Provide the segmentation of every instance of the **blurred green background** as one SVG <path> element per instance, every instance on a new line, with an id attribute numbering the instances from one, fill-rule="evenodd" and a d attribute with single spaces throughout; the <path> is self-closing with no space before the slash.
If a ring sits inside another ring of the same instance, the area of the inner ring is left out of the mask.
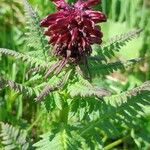
<path id="1" fill-rule="evenodd" d="M 96 9 L 103 11 L 107 15 L 108 21 L 102 24 L 102 29 L 104 36 L 103 40 L 105 42 L 115 35 L 127 32 L 132 30 L 136 28 L 144 29 L 140 36 L 136 39 L 130 42 L 118 53 L 117 58 L 119 60 L 123 60 L 140 57 L 144 58 L 143 62 L 139 65 L 134 67 L 127 70 L 127 72 L 122 74 L 118 72 L 112 74 L 109 82 L 111 87 L 118 92 L 135 87 L 136 85 L 140 85 L 143 81 L 150 80 L 150 0 L 102 0 L 102 5 L 96 6 L 95 10 Z M 21 0 L 0 0 L 0 47 L 12 49 L 22 52 L 26 51 L 26 45 L 24 44 L 25 26 L 26 21 L 24 15 L 23 5 Z M 28 101 L 23 101 L 22 96 L 18 96 L 15 92 L 9 89 L 4 90 L 0 91 L 0 122 L 2 121 L 10 123 L 16 125 L 25 126 L 37 118 L 39 114 L 40 110 L 39 105 L 35 105 L 35 104 L 32 100 Z M 12 80 L 17 82 L 22 83 L 25 77 L 25 72 L 26 66 L 19 62 L 15 62 L 12 58 L 0 55 L 0 74 Z M 46 15 L 55 11 L 54 5 L 48 0 L 29 0 L 29 1 L 39 14 L 41 18 Z M 145 118 L 142 123 L 145 124 L 145 128 L 147 128 L 150 132 L 150 113 L 149 108 L 146 108 L 147 116 L 146 114 Z M 45 130 L 45 124 L 43 121 L 42 123 L 44 127 L 43 130 Z M 44 131 L 37 131 L 36 135 Z M 74 1 L 69 0 L 70 3 Z"/>

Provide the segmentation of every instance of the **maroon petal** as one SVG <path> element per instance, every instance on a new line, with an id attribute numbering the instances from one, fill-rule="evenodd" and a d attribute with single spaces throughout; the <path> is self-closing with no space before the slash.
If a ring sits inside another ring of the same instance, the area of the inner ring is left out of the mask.
<path id="1" fill-rule="evenodd" d="M 91 6 L 96 5 L 102 1 L 98 0 L 87 0 L 86 2 L 83 0 L 79 0 L 75 3 L 75 7 L 79 9 L 87 8 L 87 7 Z"/>
<path id="2" fill-rule="evenodd" d="M 102 34 L 100 30 L 101 29 L 99 29 L 96 27 L 93 29 L 90 28 L 86 29 L 90 36 L 96 36 L 102 38 Z"/>
<path id="3" fill-rule="evenodd" d="M 74 5 L 75 7 L 79 9 L 83 9 L 84 7 L 84 1 L 80 0 L 78 0 Z"/>
<path id="4" fill-rule="evenodd" d="M 57 18 L 56 23 L 57 25 L 66 26 L 68 25 L 70 21 L 69 18 L 69 17 L 64 18 L 66 17 L 58 19 Z"/>
<path id="5" fill-rule="evenodd" d="M 68 32 L 64 34 L 59 37 L 59 42 L 65 44 L 63 43 L 67 43 L 70 38 L 71 38 L 70 33 L 68 33 Z"/>
<path id="6" fill-rule="evenodd" d="M 96 23 L 101 22 L 105 22 L 106 21 L 106 17 L 102 12 L 98 11 L 86 10 L 85 13 L 86 11 L 86 15 L 87 13 L 89 17 Z"/>
<path id="7" fill-rule="evenodd" d="M 99 4 L 101 1 L 99 0 L 86 0 L 88 1 L 84 2 L 84 6 L 87 7 Z"/>
<path id="8" fill-rule="evenodd" d="M 54 45 L 57 41 L 59 37 L 59 35 L 54 35 L 50 38 L 49 43 Z"/>
<path id="9" fill-rule="evenodd" d="M 86 18 L 85 17 L 83 21 L 84 27 L 93 28 L 95 27 L 95 23 L 91 20 Z"/>
<path id="10" fill-rule="evenodd" d="M 52 1 L 56 6 L 58 9 L 64 9 L 69 6 L 68 5 L 65 1 L 66 0 L 52 0 Z"/>
<path id="11" fill-rule="evenodd" d="M 46 17 L 40 22 L 40 26 L 43 27 L 50 27 L 48 26 L 52 24 L 55 23 L 56 19 L 62 18 L 64 15 L 60 12 L 56 12 L 58 13 L 51 14 Z"/>
<path id="12" fill-rule="evenodd" d="M 93 35 L 93 36 L 88 37 L 88 38 L 90 42 L 90 44 L 96 44 L 94 43 L 99 44 L 101 44 L 101 38 Z"/>
<path id="13" fill-rule="evenodd" d="M 51 31 L 55 32 L 56 34 L 56 32 L 59 33 L 59 31 L 60 31 L 66 28 L 66 25 L 65 24 L 61 25 L 63 24 L 54 24 L 50 26 L 49 26 L 48 30 Z"/>
<path id="14" fill-rule="evenodd" d="M 73 31 L 70 31 L 72 37 L 71 38 L 71 42 L 75 42 L 77 40 L 78 34 L 78 28 L 77 27 L 73 29 L 71 30 Z"/>
<path id="15" fill-rule="evenodd" d="M 83 48 L 84 49 L 85 49 L 87 41 L 86 43 L 86 40 L 83 38 L 81 38 L 81 44 Z"/>

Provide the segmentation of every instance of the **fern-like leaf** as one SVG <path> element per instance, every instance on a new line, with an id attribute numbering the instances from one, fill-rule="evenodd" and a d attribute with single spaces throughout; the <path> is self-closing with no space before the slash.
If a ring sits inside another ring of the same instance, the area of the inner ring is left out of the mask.
<path id="1" fill-rule="evenodd" d="M 124 70 L 128 67 L 135 65 L 135 64 L 140 62 L 143 60 L 140 58 L 135 58 L 137 59 L 133 59 L 122 62 L 124 61 L 120 61 L 114 62 L 112 63 L 100 64 L 99 61 L 97 61 L 91 62 L 89 66 L 91 74 L 93 75 L 91 76 L 100 76 L 100 75 L 102 76 L 107 75 L 114 72 L 114 71 L 123 70 Z"/>
<path id="2" fill-rule="evenodd" d="M 12 126 L 12 125 L 1 123 L 1 132 L 0 137 L 2 140 L 2 142 L 1 142 L 3 145 L 5 150 L 18 150 L 16 149 L 20 150 L 18 149 L 23 150 L 28 150 L 29 148 L 29 142 L 27 142 L 27 132 L 24 130 L 22 130 L 18 128 Z"/>
<path id="3" fill-rule="evenodd" d="M 58 123 L 60 124 L 55 123 L 55 125 L 50 132 L 49 132 L 45 134 L 40 136 L 42 139 L 33 145 L 34 148 L 35 146 L 37 150 L 67 150 L 82 149 L 86 149 L 84 148 L 83 147 L 83 143 L 85 143 L 85 139 L 84 139 L 75 132 L 73 131 L 72 133 L 72 126 L 62 124 Z"/>
<path id="4" fill-rule="evenodd" d="M 147 81 L 140 86 L 128 91 L 117 95 L 105 97 L 103 98 L 104 100 L 103 102 L 99 104 L 100 112 L 100 118 L 101 119 L 97 118 L 97 121 L 93 121 L 82 130 L 82 133 L 80 130 L 81 135 L 83 135 L 88 134 L 90 131 L 95 132 L 92 130 L 95 130 L 97 126 L 99 128 L 110 137 L 116 135 L 116 136 L 120 134 L 119 129 L 120 128 L 121 128 L 121 132 L 123 128 L 127 127 L 131 128 L 134 127 L 135 120 L 140 116 L 143 115 L 144 111 L 143 106 L 150 105 L 150 81 Z"/>
<path id="5" fill-rule="evenodd" d="M 121 94 L 115 95 L 109 97 L 108 95 L 108 97 L 104 97 L 104 101 L 109 102 L 109 103 L 113 102 L 114 105 L 115 104 L 120 105 L 125 102 L 127 102 L 128 97 L 129 98 L 132 98 L 132 96 L 137 96 L 138 94 L 142 94 L 142 92 L 147 91 L 149 92 L 149 93 L 146 94 L 148 97 L 150 93 L 150 86 L 150 81 L 147 81 L 145 82 L 140 86 L 132 89 L 128 91 L 122 92 Z M 113 98 L 113 101 L 112 100 Z"/>
<path id="6" fill-rule="evenodd" d="M 68 136 L 68 132 L 67 134 L 66 130 L 62 130 L 62 131 L 57 133 L 57 134 L 54 135 L 51 133 L 50 132 L 40 137 L 43 139 L 33 145 L 35 147 L 36 147 L 37 150 L 65 150 L 67 149 L 74 150 L 74 148 L 75 144 L 74 146 L 71 140 L 70 142 L 71 138 L 69 134 Z"/>
<path id="7" fill-rule="evenodd" d="M 65 76 L 64 76 L 60 79 L 58 79 L 60 80 L 56 82 L 55 85 L 51 85 L 48 83 L 46 84 L 44 88 L 39 94 L 36 99 L 38 101 L 39 101 L 43 98 L 45 97 L 51 92 L 58 90 L 64 86 L 68 80 L 70 75 L 72 71 L 71 69 L 69 72 L 67 72 Z"/>
<path id="8" fill-rule="evenodd" d="M 42 68 L 46 68 L 48 65 L 49 64 L 45 61 L 32 57 L 26 54 L 25 54 L 11 50 L 3 48 L 0 48 L 0 53 L 14 57 L 16 59 L 20 59 L 25 62 L 31 64 L 29 65 L 39 67 L 40 66 Z"/>
<path id="9" fill-rule="evenodd" d="M 7 87 L 9 87 L 18 93 L 28 96 L 32 96 L 35 95 L 35 91 L 38 91 L 38 89 L 37 89 L 23 85 L 10 80 L 7 80 L 1 77 L 0 78 L 0 89 Z"/>
<path id="10" fill-rule="evenodd" d="M 95 86 L 94 86 L 88 81 L 84 79 L 80 76 L 79 77 L 79 81 L 75 82 L 76 83 L 70 86 L 68 86 L 68 91 L 72 97 L 79 96 L 83 97 L 94 96 L 101 97 L 105 96 L 110 95 L 110 92 L 108 90 Z"/>
<path id="11" fill-rule="evenodd" d="M 115 55 L 115 51 L 118 52 L 121 48 L 122 46 L 126 45 L 126 43 L 141 33 L 142 30 L 140 29 L 136 29 L 138 30 L 131 31 L 127 33 L 122 34 L 112 38 L 110 40 L 107 44 L 102 45 L 102 46 L 97 48 L 97 52 L 101 59 L 107 62 L 107 58 L 110 58 L 108 59 L 113 58 L 111 57 Z"/>
<path id="12" fill-rule="evenodd" d="M 40 22 L 40 20 L 38 14 L 34 11 L 32 7 L 28 2 L 27 0 L 23 0 L 24 4 L 26 18 L 27 22 L 27 26 L 28 32 L 26 35 L 27 35 L 27 45 L 30 47 L 34 48 L 36 50 L 36 54 L 39 53 L 38 57 L 39 56 L 42 55 L 42 52 L 46 53 L 49 49 L 48 43 L 44 36 L 43 31 L 39 24 Z"/>

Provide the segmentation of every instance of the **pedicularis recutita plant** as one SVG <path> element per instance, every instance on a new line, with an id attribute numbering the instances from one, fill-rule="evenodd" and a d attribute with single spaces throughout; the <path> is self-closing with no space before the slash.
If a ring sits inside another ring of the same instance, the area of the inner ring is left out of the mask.
<path id="1" fill-rule="evenodd" d="M 57 6 L 57 12 L 49 15 L 42 20 L 29 4 L 26 0 L 24 0 L 25 12 L 27 23 L 26 43 L 29 50 L 25 53 L 18 52 L 0 47 L 0 53 L 12 56 L 16 59 L 22 60 L 28 67 L 25 78 L 23 83 L 16 83 L 15 81 L 9 80 L 3 77 L 0 78 L 0 88 L 9 87 L 28 98 L 30 101 L 34 100 L 38 102 L 41 101 L 42 113 L 46 111 L 48 116 L 54 115 L 49 123 L 49 131 L 41 136 L 42 140 L 32 145 L 33 149 L 49 150 L 53 150 L 57 149 L 61 150 L 76 149 L 110 149 L 117 144 L 112 143 L 108 144 L 111 138 L 117 138 L 120 136 L 128 135 L 123 139 L 130 137 L 130 132 L 137 129 L 141 127 L 134 122 L 144 114 L 144 110 L 143 106 L 150 104 L 149 100 L 150 92 L 150 82 L 148 81 L 133 89 L 119 93 L 114 92 L 109 85 L 107 76 L 113 72 L 118 70 L 122 70 L 141 61 L 140 58 L 124 61 L 109 62 L 123 46 L 125 46 L 127 42 L 138 35 L 141 31 L 140 29 L 136 29 L 133 31 L 116 36 L 104 44 L 102 42 L 102 32 L 98 23 L 106 22 L 106 17 L 101 11 L 94 11 L 91 7 L 98 4 L 99 0 L 86 0 L 88 1 L 79 0 L 74 4 L 68 4 L 63 0 L 55 0 L 51 1 Z M 21 132 L 7 124 L 2 124 L 2 132 L 3 144 L 11 149 L 16 148 L 27 149 L 31 149 L 25 139 L 27 134 L 26 133 L 23 140 L 26 146 L 15 141 L 21 140 Z M 102 86 L 99 86 L 91 80 L 98 78 Z M 38 122 L 36 121 L 27 131 L 31 130 Z M 50 37 L 48 43 L 46 36 Z M 8 131 L 12 136 L 7 136 Z M 46 27 L 44 32 L 42 27 Z"/>

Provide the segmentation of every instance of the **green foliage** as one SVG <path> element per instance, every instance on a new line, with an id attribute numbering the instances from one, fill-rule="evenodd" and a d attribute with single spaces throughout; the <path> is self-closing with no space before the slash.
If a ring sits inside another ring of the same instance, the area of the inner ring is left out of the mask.
<path id="1" fill-rule="evenodd" d="M 27 46 L 31 47 L 32 49 L 33 47 L 35 51 L 36 49 L 36 55 L 38 50 L 38 53 L 39 51 L 38 57 L 40 57 L 44 54 L 41 52 L 45 52 L 44 53 L 48 50 L 49 46 L 48 47 L 47 41 L 44 36 L 43 33 L 42 27 L 41 29 L 39 25 L 40 20 L 38 15 L 37 14 L 29 4 L 27 0 L 23 0 L 24 4 L 25 11 L 27 23 L 27 27 L 28 33 L 26 33 L 27 37 L 26 39 L 27 41 Z"/>
<path id="2" fill-rule="evenodd" d="M 97 47 L 97 52 L 102 60 L 106 61 L 107 63 L 107 58 L 110 59 L 113 57 L 111 56 L 115 56 L 115 52 L 119 52 L 122 47 L 126 45 L 127 41 L 128 42 L 137 36 L 142 30 L 140 29 L 136 29 L 138 30 L 130 31 L 130 32 L 119 35 L 117 35 L 117 36 L 110 39 L 108 43 L 105 44 L 100 47 Z"/>
<path id="3" fill-rule="evenodd" d="M 103 147 L 104 142 L 100 143 L 99 143 L 102 138 L 104 132 L 108 137 L 112 138 L 117 137 L 122 133 L 120 131 L 127 129 L 134 129 L 136 126 L 135 121 L 144 113 L 144 109 L 143 107 L 150 104 L 149 100 L 150 94 L 150 82 L 146 82 L 140 86 L 133 89 L 127 92 L 109 97 L 105 97 L 101 103 L 97 103 L 97 111 L 100 107 L 99 114 L 99 116 L 95 119 L 93 121 L 92 116 L 94 116 L 94 112 L 90 114 L 89 113 L 90 120 L 87 120 L 80 125 L 69 127 L 62 124 L 55 124 L 55 130 L 53 129 L 52 131 L 45 134 L 41 136 L 42 140 L 33 145 L 36 146 L 38 150 L 39 149 L 73 149 L 74 145 L 75 146 L 77 150 L 83 146 L 88 145 L 88 148 L 92 149 L 92 146 L 99 146 Z M 76 131 L 76 133 L 74 136 L 74 131 Z M 80 110 L 82 108 L 76 108 Z M 68 132 L 65 130 L 69 130 Z M 100 136 L 100 138 L 97 137 Z"/>
<path id="4" fill-rule="evenodd" d="M 29 144 L 26 139 L 27 139 L 27 132 L 24 130 L 22 130 L 18 128 L 16 128 L 8 124 L 1 123 L 1 128 L 2 128 L 0 136 L 2 140 L 2 142 L 0 142 L 4 145 L 4 149 L 7 150 L 28 150 L 29 148 Z"/>
<path id="5" fill-rule="evenodd" d="M 27 54 L 23 54 L 12 50 L 1 48 L 0 49 L 0 53 L 7 55 L 12 56 L 16 59 L 20 59 L 25 62 L 30 64 L 32 68 L 32 66 L 38 67 L 39 66 L 42 68 L 49 66 L 48 65 L 45 61 L 37 59 L 36 57 L 31 57 L 31 56 Z"/>
<path id="6" fill-rule="evenodd" d="M 70 133 L 70 131 L 68 131 L 65 129 L 64 129 L 60 126 L 60 128 L 62 128 L 59 132 L 53 131 L 54 132 L 49 132 L 41 136 L 42 140 L 41 140 L 33 145 L 34 147 L 38 147 L 35 149 L 40 150 L 45 149 L 49 150 L 54 149 L 58 150 L 69 149 L 73 150 L 75 145 L 76 144 L 75 139 Z M 55 126 L 58 127 L 59 125 Z"/>
<path id="7" fill-rule="evenodd" d="M 124 61 L 119 61 L 111 63 L 103 63 L 101 64 L 99 60 L 95 59 L 93 62 L 92 60 L 89 66 L 90 70 L 90 71 L 93 76 L 102 76 L 107 75 L 116 71 L 121 70 L 125 70 L 125 69 L 135 65 L 136 64 L 142 61 L 142 59 L 138 58 L 137 59 L 133 59 L 129 60 L 122 62 Z"/>
<path id="8" fill-rule="evenodd" d="M 121 61 L 121 59 L 114 61 L 117 56 L 116 52 L 118 52 L 130 41 L 141 33 L 141 29 L 136 29 L 133 31 L 119 35 L 110 39 L 109 42 L 100 46 L 93 46 L 93 55 L 88 58 L 88 67 L 81 64 L 76 66 L 69 62 L 62 70 L 59 74 L 59 66 L 61 60 L 50 55 L 51 47 L 47 45 L 47 41 L 39 24 L 40 19 L 38 15 L 26 0 L 24 0 L 25 13 L 27 21 L 27 29 L 26 38 L 27 52 L 23 53 L 3 48 L 0 48 L 0 54 L 14 57 L 17 62 L 19 58 L 25 64 L 25 68 L 23 78 L 21 81 L 15 78 L 7 79 L 11 76 L 0 77 L 0 89 L 2 94 L 7 93 L 10 94 L 3 99 L 0 98 L 0 108 L 5 106 L 9 113 L 5 114 L 5 116 L 13 116 L 11 122 L 24 124 L 31 139 L 33 138 L 33 148 L 41 150 L 51 150 L 56 149 L 60 150 L 81 149 L 112 149 L 117 146 L 118 140 L 122 143 L 128 139 L 135 143 L 140 150 L 149 142 L 149 136 L 144 136 L 146 132 L 149 133 L 149 130 L 138 124 L 146 113 L 145 108 L 150 105 L 150 81 L 147 81 L 140 85 L 135 85 L 131 88 L 124 82 L 121 94 L 116 92 L 111 89 L 111 80 L 109 85 L 108 83 L 108 75 L 110 76 L 118 71 L 124 71 L 128 68 L 133 67 L 140 62 L 143 62 L 143 59 L 139 58 Z M 30 149 L 29 144 L 26 140 L 27 132 L 11 126 L 7 124 L 2 123 L 2 130 L 1 132 L 2 142 L 0 142 L 0 148 L 9 149 Z M 122 17 L 111 14 L 113 19 L 116 20 L 120 17 L 122 22 L 125 17 L 123 12 Z M 9 87 L 22 96 L 17 97 L 12 91 L 5 87 Z M 113 7 L 115 7 L 119 0 L 111 1 Z M 95 79 L 100 80 L 100 83 L 95 83 L 91 81 Z M 42 133 L 42 135 L 40 140 L 38 139 L 38 135 Z M 32 99 L 37 100 L 36 104 Z M 17 119 L 15 119 L 14 115 L 17 115 Z M 88 74 L 91 79 L 87 78 Z M 142 142 L 138 140 L 142 138 Z M 21 99 L 23 94 L 24 99 Z M 25 120 L 28 120 L 27 124 Z"/>
<path id="9" fill-rule="evenodd" d="M 92 85 L 89 81 L 84 79 L 83 77 L 79 75 L 78 77 L 78 81 L 73 84 L 70 86 L 68 86 L 68 91 L 70 94 L 70 96 L 75 97 L 75 96 L 88 97 L 93 96 L 102 97 L 108 95 L 110 95 L 110 92 L 102 88 Z"/>
<path id="10" fill-rule="evenodd" d="M 54 76 L 51 80 L 50 80 L 49 79 L 49 84 L 48 82 L 44 87 L 44 88 L 37 97 L 37 101 L 41 100 L 43 98 L 49 94 L 51 92 L 59 90 L 59 89 L 65 85 L 70 75 L 72 70 L 71 70 L 67 73 L 65 73 L 67 74 L 62 77 L 64 78 L 62 78 L 58 81 L 56 80 L 58 80 L 58 78 Z M 54 83 L 50 82 L 51 81 L 57 81 L 54 85 L 52 84 Z"/>
<path id="11" fill-rule="evenodd" d="M 15 82 L 10 80 L 6 80 L 2 78 L 0 78 L 0 90 L 3 86 L 4 89 L 4 87 L 8 87 L 14 90 L 18 93 L 29 96 L 31 96 L 35 94 L 34 88 L 33 90 L 32 88 L 21 84 L 15 83 Z"/>

